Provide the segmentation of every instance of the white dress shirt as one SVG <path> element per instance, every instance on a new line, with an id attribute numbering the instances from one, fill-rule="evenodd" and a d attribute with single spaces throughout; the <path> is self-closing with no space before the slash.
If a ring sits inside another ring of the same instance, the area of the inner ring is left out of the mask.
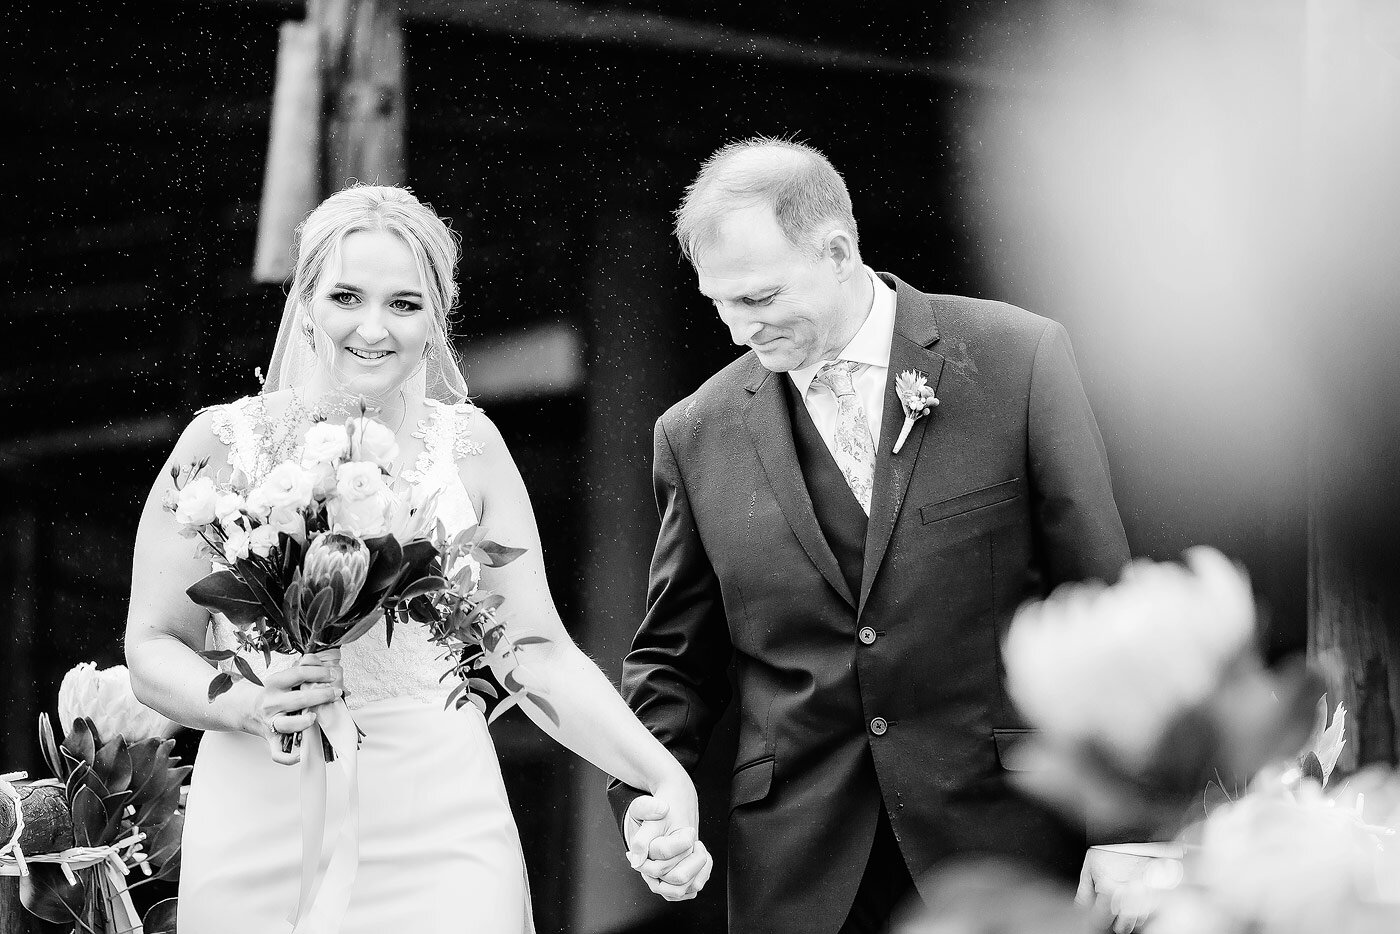
<path id="1" fill-rule="evenodd" d="M 807 367 L 788 372 L 828 449 L 834 451 L 838 405 L 834 395 L 820 385 L 813 386 L 813 381 L 819 369 L 826 363 L 845 360 L 862 364 L 853 372 L 853 384 L 870 426 L 872 440 L 878 456 L 883 407 L 895 317 L 895 293 L 867 266 L 865 270 L 873 285 L 873 301 L 864 323 L 846 347 L 834 358 L 820 361 Z"/>

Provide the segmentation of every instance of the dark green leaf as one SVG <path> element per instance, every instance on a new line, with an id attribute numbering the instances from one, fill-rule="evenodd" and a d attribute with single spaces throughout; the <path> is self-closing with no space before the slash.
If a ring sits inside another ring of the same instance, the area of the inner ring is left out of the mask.
<path id="1" fill-rule="evenodd" d="M 509 671 L 504 676 L 502 680 L 504 687 L 513 694 L 521 692 L 523 687 L 515 676 L 514 671 Z"/>
<path id="2" fill-rule="evenodd" d="M 279 624 L 282 620 L 285 590 L 282 581 L 274 577 L 262 564 L 251 559 L 239 559 L 235 565 L 238 575 L 261 605 L 265 616 L 271 621 Z"/>
<path id="3" fill-rule="evenodd" d="M 225 649 L 223 650 L 207 650 L 197 653 L 203 658 L 210 661 L 219 662 L 235 657 L 238 654 L 232 650 Z"/>
<path id="4" fill-rule="evenodd" d="M 499 693 L 495 686 L 490 682 L 480 678 L 471 678 L 466 682 L 472 690 L 490 697 L 494 699 L 499 698 Z"/>
<path id="5" fill-rule="evenodd" d="M 40 713 L 39 718 L 39 734 L 42 753 L 53 775 L 60 780 L 66 780 L 69 770 L 67 761 L 59 752 L 52 728 L 51 721 L 46 713 Z"/>
<path id="6" fill-rule="evenodd" d="M 196 604 L 212 612 L 222 614 L 237 626 L 249 626 L 259 617 L 265 615 L 265 608 L 251 588 L 230 570 L 220 570 L 207 576 L 187 589 L 186 593 Z"/>
<path id="7" fill-rule="evenodd" d="M 94 768 L 112 794 L 125 791 L 130 787 L 133 766 L 125 739 L 121 736 L 117 736 L 102 746 L 97 752 Z"/>
<path id="8" fill-rule="evenodd" d="M 142 926 L 145 934 L 176 934 L 177 898 L 171 897 L 158 902 L 153 905 L 147 910 L 142 919 Z"/>
<path id="9" fill-rule="evenodd" d="M 336 640 L 336 645 L 346 645 L 358 639 L 371 629 L 380 619 L 380 614 L 375 612 L 358 621 Z"/>
<path id="10" fill-rule="evenodd" d="M 527 695 L 529 702 L 535 705 L 550 721 L 557 728 L 560 724 L 560 720 L 556 710 L 551 703 L 539 695 L 531 693 Z"/>
<path id="11" fill-rule="evenodd" d="M 551 640 L 547 638 L 538 636 L 527 636 L 513 640 L 513 644 L 517 647 L 533 645 L 543 645 L 550 644 Z"/>
<path id="12" fill-rule="evenodd" d="M 108 842 L 102 838 L 102 831 L 107 822 L 107 814 L 101 799 L 90 787 L 85 786 L 78 789 L 70 804 L 75 845 L 80 847 L 87 846 L 100 846 Z"/>
<path id="13" fill-rule="evenodd" d="M 444 705 L 444 709 L 453 709 L 462 698 L 467 688 L 467 684 L 464 682 L 457 684 L 447 697 Z"/>
<path id="14" fill-rule="evenodd" d="M 95 762 L 96 754 L 96 735 L 91 721 L 86 718 L 76 718 L 61 747 L 71 753 L 74 758 L 91 766 Z"/>
<path id="15" fill-rule="evenodd" d="M 494 723 L 499 717 L 518 704 L 519 700 L 518 695 L 509 695 L 497 705 L 488 718 L 488 723 Z"/>
<path id="16" fill-rule="evenodd" d="M 230 689 L 233 683 L 232 675 L 226 672 L 219 672 L 211 681 L 208 688 L 208 700 L 211 702 Z"/>
<path id="17" fill-rule="evenodd" d="M 509 564 L 525 553 L 525 549 L 506 546 L 490 541 L 485 541 L 478 544 L 473 550 L 473 554 L 483 565 L 495 568 L 504 566 Z"/>
<path id="18" fill-rule="evenodd" d="M 438 576 L 426 576 L 407 585 L 399 596 L 400 600 L 410 600 L 417 597 L 430 595 L 448 589 L 451 585 L 445 578 Z"/>
<path id="19" fill-rule="evenodd" d="M 53 923 L 71 925 L 85 908 L 87 894 L 85 880 L 92 878 L 91 873 L 79 873 L 77 884 L 70 884 L 57 864 L 47 863 L 30 863 L 29 874 L 19 879 L 19 893 L 21 903 L 27 911 L 39 918 Z"/>
<path id="20" fill-rule="evenodd" d="M 250 664 L 245 658 L 235 653 L 232 656 L 235 666 L 240 674 L 246 679 L 259 686 L 263 686 L 263 683 Z"/>

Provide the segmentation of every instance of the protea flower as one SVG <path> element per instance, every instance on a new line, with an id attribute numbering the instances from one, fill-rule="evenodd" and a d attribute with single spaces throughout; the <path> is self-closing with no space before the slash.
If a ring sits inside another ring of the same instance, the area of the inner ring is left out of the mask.
<path id="1" fill-rule="evenodd" d="M 59 689 L 58 704 L 60 720 L 65 733 L 72 729 L 74 720 L 83 717 L 91 719 L 102 742 L 108 742 L 121 735 L 130 745 L 152 737 L 166 738 L 178 731 L 180 726 L 137 700 L 131 688 L 128 669 L 124 666 L 115 666 L 99 671 L 94 663 L 86 662 L 75 666 L 66 673 Z"/>
<path id="2" fill-rule="evenodd" d="M 332 619 L 346 612 L 354 602 L 366 580 L 372 557 L 366 545 L 356 537 L 338 532 L 322 532 L 310 543 L 305 554 L 302 571 L 303 583 L 312 595 L 332 586 L 337 577 L 342 585 L 340 603 L 332 610 Z"/>

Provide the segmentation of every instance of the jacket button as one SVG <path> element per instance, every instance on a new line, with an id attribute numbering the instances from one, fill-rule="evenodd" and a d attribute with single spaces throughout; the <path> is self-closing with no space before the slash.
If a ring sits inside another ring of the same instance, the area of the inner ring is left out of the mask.
<path id="1" fill-rule="evenodd" d="M 873 644 L 877 638 L 877 634 L 873 628 L 866 626 L 859 629 L 858 637 L 861 642 L 866 645 Z"/>
<path id="2" fill-rule="evenodd" d="M 888 729 L 888 723 L 884 717 L 876 717 L 871 720 L 869 728 L 872 734 L 879 736 L 884 735 Z"/>

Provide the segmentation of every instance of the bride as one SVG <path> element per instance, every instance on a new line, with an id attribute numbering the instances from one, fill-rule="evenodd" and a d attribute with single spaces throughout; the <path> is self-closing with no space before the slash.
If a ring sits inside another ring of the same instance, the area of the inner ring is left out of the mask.
<path id="1" fill-rule="evenodd" d="M 692 897 L 700 885 L 675 886 L 665 877 L 706 879 L 711 857 L 695 839 L 696 793 L 686 772 L 634 717 L 605 676 L 571 641 L 550 598 L 528 493 L 495 425 L 466 399 L 466 387 L 449 340 L 448 316 L 456 301 L 457 239 L 435 213 L 404 189 L 355 185 L 328 198 L 299 230 L 298 259 L 263 394 L 199 412 L 183 434 L 148 498 L 137 535 L 126 649 L 134 689 L 141 701 L 179 722 L 205 731 L 195 763 L 184 831 L 178 926 L 183 934 L 283 930 L 297 903 L 303 856 L 300 788 L 297 749 L 283 754 L 280 735 L 297 733 L 315 724 L 319 707 L 343 696 L 364 736 L 358 755 L 358 866 L 347 904 L 323 906 L 319 921 L 301 927 L 325 931 L 514 934 L 533 929 L 520 845 L 485 719 L 473 704 L 445 711 L 444 661 L 421 626 L 398 626 L 389 647 L 382 625 L 340 651 L 301 658 L 274 656 L 261 687 L 245 679 L 210 703 L 210 668 L 197 651 L 235 646 L 231 624 L 198 608 L 184 592 L 210 569 L 161 504 L 171 485 L 169 469 L 204 458 L 226 479 L 237 471 L 252 484 L 290 456 L 314 420 L 345 421 L 365 398 L 395 433 L 404 480 L 438 494 L 438 515 L 452 532 L 480 521 L 494 540 L 527 550 L 509 566 L 483 570 L 483 585 L 503 595 L 510 632 L 544 636 L 548 642 L 518 649 L 558 713 L 557 726 L 527 703 L 527 714 L 558 741 L 614 777 L 648 791 L 667 818 L 669 848 L 653 844 L 643 871 L 652 890 L 670 899 Z"/>

